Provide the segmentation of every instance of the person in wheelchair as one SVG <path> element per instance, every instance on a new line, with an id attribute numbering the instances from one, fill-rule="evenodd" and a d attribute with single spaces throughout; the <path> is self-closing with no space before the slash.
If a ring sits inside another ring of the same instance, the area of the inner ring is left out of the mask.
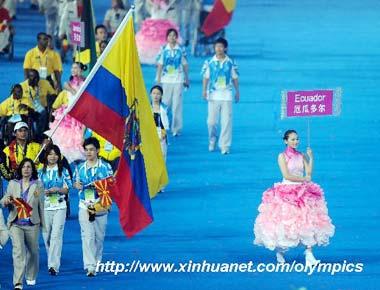
<path id="1" fill-rule="evenodd" d="M 23 91 L 23 97 L 28 98 L 33 105 L 32 110 L 29 114 L 33 120 L 34 138 L 37 140 L 42 140 L 42 135 L 44 131 L 48 129 L 48 120 L 51 113 L 51 109 L 52 105 L 56 98 L 56 92 L 47 80 L 40 79 L 38 71 L 34 69 L 29 69 L 27 75 L 27 80 L 21 83 Z"/>
<path id="2" fill-rule="evenodd" d="M 0 0 L 0 53 L 9 53 L 9 54 L 13 53 L 13 42 L 14 28 L 12 25 L 12 19 L 9 14 L 8 10 L 4 7 L 3 8 L 5 0 Z M 9 55 L 12 56 L 13 58 L 13 55 Z"/>
<path id="3" fill-rule="evenodd" d="M 0 122 L 1 132 L 0 130 L 1 137 L 5 143 L 5 145 L 9 143 L 12 136 L 13 128 L 16 123 L 22 121 L 30 124 L 32 121 L 29 116 L 29 112 L 33 110 L 33 105 L 30 101 L 29 98 L 23 97 L 23 92 L 22 88 L 20 84 L 16 84 L 12 86 L 11 95 L 0 104 Z"/>

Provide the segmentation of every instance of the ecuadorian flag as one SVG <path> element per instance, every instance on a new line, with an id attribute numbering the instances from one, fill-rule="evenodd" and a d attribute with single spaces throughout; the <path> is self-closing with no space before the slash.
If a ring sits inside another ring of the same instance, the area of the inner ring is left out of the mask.
<path id="1" fill-rule="evenodd" d="M 150 202 L 150 197 L 154 197 L 159 190 L 169 181 L 149 101 L 147 95 L 137 52 L 134 33 L 133 20 L 130 11 L 123 21 L 78 93 L 79 97 L 69 112 L 69 114 L 103 137 L 115 146 L 122 152 L 113 188 L 111 194 L 119 209 L 121 226 L 129 238 L 147 226 L 153 221 L 153 217 Z"/>
<path id="2" fill-rule="evenodd" d="M 210 36 L 214 33 L 225 27 L 230 21 L 232 17 L 232 14 L 235 8 L 236 4 L 236 0 L 216 0 L 213 8 L 209 14 L 206 18 L 203 24 L 202 29 L 206 36 Z"/>

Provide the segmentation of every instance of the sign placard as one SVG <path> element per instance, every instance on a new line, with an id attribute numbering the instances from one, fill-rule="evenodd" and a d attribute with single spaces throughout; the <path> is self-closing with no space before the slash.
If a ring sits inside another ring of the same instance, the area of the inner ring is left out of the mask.
<path id="1" fill-rule="evenodd" d="M 304 117 L 329 116 L 336 116 L 340 114 L 341 110 L 341 89 L 330 89 L 309 90 L 291 91 L 282 91 L 282 103 L 281 118 Z"/>
<path id="2" fill-rule="evenodd" d="M 77 45 L 80 47 L 84 47 L 84 39 L 85 41 L 84 32 L 84 23 L 79 21 L 71 21 L 70 24 L 70 40 L 72 44 Z"/>

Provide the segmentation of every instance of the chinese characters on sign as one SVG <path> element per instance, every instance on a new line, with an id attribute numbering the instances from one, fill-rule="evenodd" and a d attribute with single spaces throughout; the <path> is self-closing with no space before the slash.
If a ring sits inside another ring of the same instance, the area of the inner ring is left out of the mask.
<path id="1" fill-rule="evenodd" d="M 84 26 L 82 22 L 77 21 L 73 21 L 71 22 L 70 23 L 70 39 L 72 44 L 82 47 L 84 46 Z"/>
<path id="2" fill-rule="evenodd" d="M 299 117 L 320 116 L 333 115 L 333 104 L 334 90 L 314 90 L 312 91 L 290 91 L 286 92 L 286 110 L 286 117 Z"/>

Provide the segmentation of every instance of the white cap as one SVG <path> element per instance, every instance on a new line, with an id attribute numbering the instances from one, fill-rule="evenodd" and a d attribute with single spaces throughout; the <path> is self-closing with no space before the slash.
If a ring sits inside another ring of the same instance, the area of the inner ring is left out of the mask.
<path id="1" fill-rule="evenodd" d="M 14 132 L 20 129 L 25 127 L 25 128 L 29 129 L 28 125 L 24 122 L 19 122 L 15 124 L 14 128 Z"/>

